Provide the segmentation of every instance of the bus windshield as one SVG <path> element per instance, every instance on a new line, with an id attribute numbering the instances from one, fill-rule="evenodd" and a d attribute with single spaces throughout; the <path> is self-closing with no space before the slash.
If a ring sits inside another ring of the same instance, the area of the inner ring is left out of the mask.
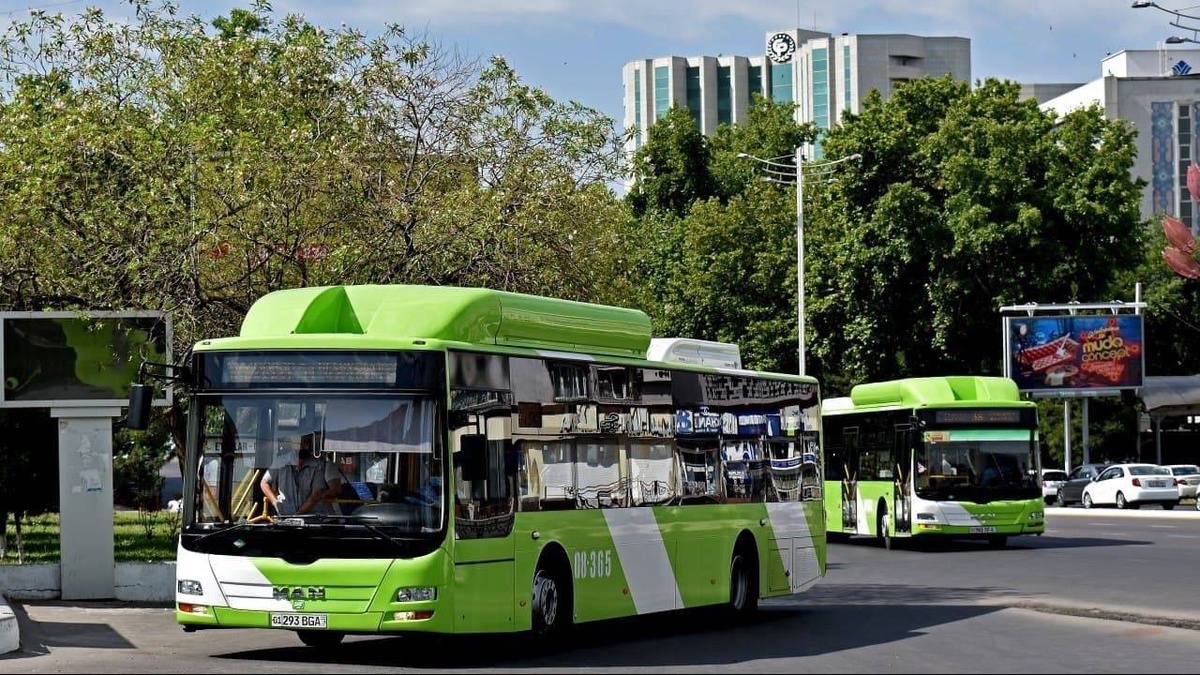
<path id="1" fill-rule="evenodd" d="M 946 432 L 926 434 L 935 437 L 919 446 L 916 462 L 916 487 L 918 492 L 937 493 L 938 499 L 953 499 L 948 493 L 957 491 L 962 498 L 968 498 L 976 489 L 1016 495 L 1037 487 L 1036 477 L 1037 467 L 1033 444 L 1028 431 L 1021 431 L 1022 439 L 987 438 L 985 434 L 960 433 L 966 438 L 957 438 Z M 972 489 L 971 493 L 965 492 L 964 488 Z"/>
<path id="2" fill-rule="evenodd" d="M 435 405 L 431 397 L 412 395 L 283 395 L 197 396 L 201 437 L 190 457 L 197 480 L 188 523 L 268 522 L 284 518 L 329 522 L 359 522 L 382 526 L 402 534 L 436 533 L 445 528 L 442 450 L 435 429 Z"/>

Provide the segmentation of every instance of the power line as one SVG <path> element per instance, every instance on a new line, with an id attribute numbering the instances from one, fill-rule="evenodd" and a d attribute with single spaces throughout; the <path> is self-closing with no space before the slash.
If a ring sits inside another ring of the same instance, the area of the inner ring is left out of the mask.
<path id="1" fill-rule="evenodd" d="M 30 6 L 22 8 L 17 8 L 6 10 L 0 9 L 0 14 L 7 15 L 12 15 L 21 12 L 28 12 L 81 3 L 86 0 L 63 0 L 65 1 L 35 6 Z"/>

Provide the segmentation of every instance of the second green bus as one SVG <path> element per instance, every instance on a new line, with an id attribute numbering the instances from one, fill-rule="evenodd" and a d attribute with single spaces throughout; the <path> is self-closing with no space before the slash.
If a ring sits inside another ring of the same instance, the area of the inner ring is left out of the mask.
<path id="1" fill-rule="evenodd" d="M 995 547 L 1005 547 L 1009 536 L 1045 533 L 1044 507 L 1039 486 L 1038 420 L 1036 403 L 1021 399 L 1015 383 L 1009 378 L 973 376 L 911 378 L 856 385 L 849 396 L 825 399 L 821 411 L 826 455 L 824 495 L 829 535 L 871 535 L 889 550 L 896 539 L 947 537 L 982 538 Z"/>

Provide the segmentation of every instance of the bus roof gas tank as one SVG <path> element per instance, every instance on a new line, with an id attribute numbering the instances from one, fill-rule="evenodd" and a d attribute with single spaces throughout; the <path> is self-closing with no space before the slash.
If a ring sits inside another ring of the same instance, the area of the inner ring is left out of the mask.
<path id="1" fill-rule="evenodd" d="M 652 338 L 647 353 L 647 359 L 655 361 L 696 364 L 742 370 L 742 365 L 739 346 L 735 344 L 685 338 Z"/>

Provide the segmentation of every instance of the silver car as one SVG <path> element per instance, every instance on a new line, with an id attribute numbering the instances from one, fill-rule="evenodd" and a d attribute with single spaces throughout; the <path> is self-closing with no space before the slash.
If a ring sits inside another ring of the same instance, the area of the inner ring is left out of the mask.
<path id="1" fill-rule="evenodd" d="M 1197 499 L 1198 486 L 1200 486 L 1200 466 L 1193 464 L 1172 464 L 1174 465 L 1163 465 L 1169 469 L 1176 480 L 1178 485 L 1181 499 Z M 1200 505 L 1196 508 L 1200 509 Z"/>
<path id="2" fill-rule="evenodd" d="M 1057 469 L 1041 469 L 1041 485 L 1043 498 L 1046 504 L 1050 504 L 1056 500 L 1059 489 L 1068 478 L 1067 472 Z"/>

